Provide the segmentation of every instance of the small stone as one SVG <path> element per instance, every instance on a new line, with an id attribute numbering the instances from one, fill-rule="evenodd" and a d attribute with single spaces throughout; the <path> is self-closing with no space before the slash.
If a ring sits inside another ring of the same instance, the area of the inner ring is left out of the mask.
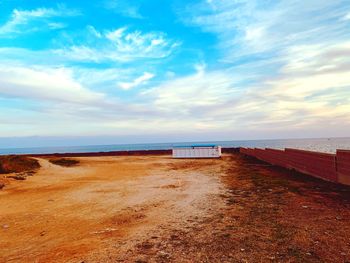
<path id="1" fill-rule="evenodd" d="M 3 226 L 4 230 L 5 229 L 9 228 L 9 225 L 5 224 Z"/>
<path id="2" fill-rule="evenodd" d="M 308 207 L 309 206 L 304 206 L 306 205 L 302 206 L 302 208 L 307 209 Z"/>
<path id="3" fill-rule="evenodd" d="M 309 252 L 307 252 L 306 255 L 310 256 L 313 255 Z"/>
<path id="4" fill-rule="evenodd" d="M 158 253 L 160 257 L 167 258 L 171 257 L 170 256 L 170 254 L 164 251 L 161 251 Z"/>
<path id="5" fill-rule="evenodd" d="M 243 252 L 246 250 L 243 248 L 239 249 Z"/>

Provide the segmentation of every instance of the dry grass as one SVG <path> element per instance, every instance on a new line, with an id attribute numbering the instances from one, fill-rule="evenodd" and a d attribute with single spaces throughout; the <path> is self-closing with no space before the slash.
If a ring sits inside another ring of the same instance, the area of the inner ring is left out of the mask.
<path id="1" fill-rule="evenodd" d="M 25 156 L 12 155 L 8 155 L 6 156 L 0 156 L 0 174 L 17 173 L 27 172 L 35 170 L 41 167 L 38 161 L 32 158 Z"/>
<path id="2" fill-rule="evenodd" d="M 49 162 L 53 164 L 62 166 L 66 167 L 70 167 L 75 166 L 79 164 L 79 161 L 74 159 L 62 158 L 52 158 L 54 159 L 50 159 Z"/>

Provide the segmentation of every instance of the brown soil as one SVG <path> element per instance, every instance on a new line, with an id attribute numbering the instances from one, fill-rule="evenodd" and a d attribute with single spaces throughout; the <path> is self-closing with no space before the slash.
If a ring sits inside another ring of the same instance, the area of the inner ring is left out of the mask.
<path id="1" fill-rule="evenodd" d="M 0 262 L 346 262 L 350 260 L 350 188 L 342 187 L 276 168 L 233 154 L 218 160 L 175 160 L 165 156 L 90 157 L 78 158 L 80 165 L 69 168 L 54 165 L 44 159 L 40 159 L 41 168 L 36 175 L 24 181 L 12 181 L 0 193 Z"/>
<path id="2" fill-rule="evenodd" d="M 71 167 L 79 164 L 79 160 L 64 158 L 51 158 L 53 159 L 49 159 L 49 162 L 53 164 L 62 166 L 67 167 Z"/>

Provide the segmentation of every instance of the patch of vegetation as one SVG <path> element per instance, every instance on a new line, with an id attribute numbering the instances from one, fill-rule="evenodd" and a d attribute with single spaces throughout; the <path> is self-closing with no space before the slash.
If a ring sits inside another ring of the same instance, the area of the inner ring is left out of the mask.
<path id="1" fill-rule="evenodd" d="M 14 155 L 8 155 L 6 156 L 0 156 L 0 174 L 17 173 L 33 171 L 40 168 L 40 166 L 39 162 L 35 159 L 26 156 Z"/>
<path id="2" fill-rule="evenodd" d="M 78 160 L 65 158 L 52 158 L 54 159 L 50 159 L 49 162 L 53 164 L 62 166 L 66 167 L 70 167 L 78 165 L 80 162 Z"/>

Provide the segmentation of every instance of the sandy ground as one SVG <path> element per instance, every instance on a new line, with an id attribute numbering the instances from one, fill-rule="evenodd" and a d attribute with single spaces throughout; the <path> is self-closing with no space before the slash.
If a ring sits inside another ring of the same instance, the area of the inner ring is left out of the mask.
<path id="1" fill-rule="evenodd" d="M 350 262 L 350 188 L 337 186 L 280 169 L 234 154 L 215 160 L 175 160 L 167 156 L 89 157 L 79 158 L 80 164 L 75 167 L 61 167 L 50 163 L 44 159 L 38 159 L 42 167 L 36 174 L 24 181 L 11 181 L 0 193 L 0 262 L 191 262 Z"/>

